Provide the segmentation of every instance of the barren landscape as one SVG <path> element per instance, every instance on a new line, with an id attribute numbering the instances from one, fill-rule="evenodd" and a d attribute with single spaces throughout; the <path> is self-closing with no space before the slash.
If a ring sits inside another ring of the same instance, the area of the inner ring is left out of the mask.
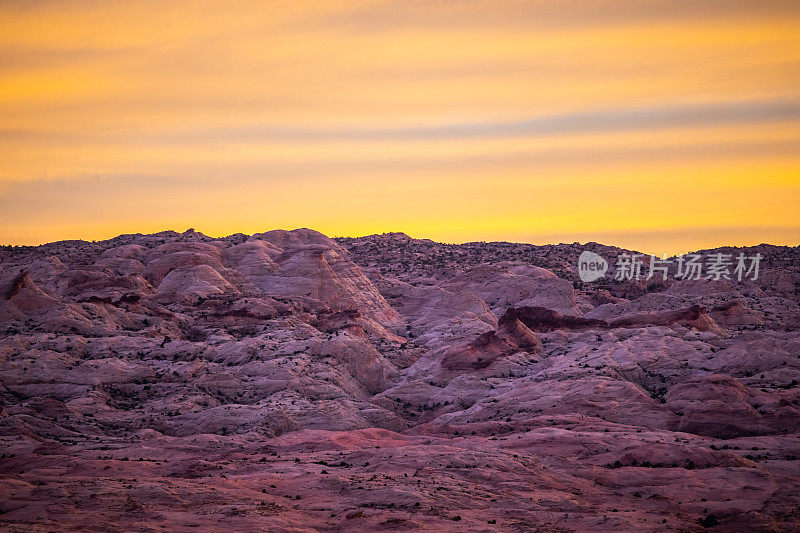
<path id="1" fill-rule="evenodd" d="M 508 243 L 441 244 L 396 233 L 335 240 L 308 229 L 211 238 L 195 231 L 126 235 L 99 242 L 70 241 L 0 249 L 0 523 L 6 531 L 338 531 L 428 530 L 442 531 L 798 531 L 800 517 L 800 248 L 764 245 L 723 251 L 763 255 L 758 280 L 661 280 L 579 282 L 576 258 L 586 249 L 611 260 L 623 250 L 594 243 L 540 246 Z"/>

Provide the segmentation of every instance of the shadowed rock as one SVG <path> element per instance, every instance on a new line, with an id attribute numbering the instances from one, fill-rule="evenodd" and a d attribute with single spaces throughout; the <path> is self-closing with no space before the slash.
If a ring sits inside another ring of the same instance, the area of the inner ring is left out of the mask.
<path id="1" fill-rule="evenodd" d="M 542 307 L 529 307 L 526 306 L 517 308 L 509 308 L 500 319 L 499 323 L 512 323 L 517 319 L 533 331 L 547 332 L 562 329 L 580 329 L 600 327 L 606 327 L 609 325 L 603 320 L 564 315 L 556 311 Z"/>
<path id="2" fill-rule="evenodd" d="M 447 370 L 480 369 L 488 367 L 496 360 L 522 351 L 531 354 L 541 355 L 543 351 L 540 339 L 519 319 L 506 319 L 500 321 L 497 329 L 482 334 L 465 346 L 456 348 L 446 353 L 442 361 L 442 367 Z"/>

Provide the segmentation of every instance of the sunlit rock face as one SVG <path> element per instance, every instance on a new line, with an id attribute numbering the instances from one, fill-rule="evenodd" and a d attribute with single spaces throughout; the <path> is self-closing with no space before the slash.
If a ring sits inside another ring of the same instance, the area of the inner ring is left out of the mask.
<path id="1" fill-rule="evenodd" d="M 762 245 L 744 251 L 763 254 L 763 278 L 744 281 L 579 282 L 575 262 L 585 248 L 610 259 L 622 250 L 596 244 L 540 246 L 504 243 L 441 244 L 396 233 L 339 240 L 305 229 L 213 238 L 197 232 L 125 235 L 103 242 L 74 241 L 0 250 L 0 524 L 7 530 L 271 530 L 275 531 L 486 530 L 602 531 L 695 530 L 714 523 L 724 530 L 794 531 L 800 522 L 800 308 L 798 301 L 800 249 Z"/>

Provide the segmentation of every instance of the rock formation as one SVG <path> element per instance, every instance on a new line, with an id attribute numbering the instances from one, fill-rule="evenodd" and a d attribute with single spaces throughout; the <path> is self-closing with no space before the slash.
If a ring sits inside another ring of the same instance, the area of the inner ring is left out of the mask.
<path id="1" fill-rule="evenodd" d="M 800 249 L 762 245 L 746 249 L 720 248 L 706 253 L 761 253 L 763 270 L 758 280 L 660 280 L 579 282 L 576 258 L 586 249 L 610 259 L 623 250 L 594 243 L 542 246 L 508 243 L 441 244 L 396 233 L 335 240 L 305 229 L 213 238 L 195 231 L 124 235 L 102 242 L 71 241 L 0 249 L 0 523 L 4 530 L 167 530 L 376 531 L 389 530 L 696 531 L 717 522 L 719 530 L 793 531 L 800 526 Z"/>

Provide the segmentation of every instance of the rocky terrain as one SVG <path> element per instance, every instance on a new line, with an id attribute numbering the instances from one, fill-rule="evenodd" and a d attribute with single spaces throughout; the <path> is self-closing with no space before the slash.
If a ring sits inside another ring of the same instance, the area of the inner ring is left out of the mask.
<path id="1" fill-rule="evenodd" d="M 305 229 L 213 238 L 195 232 L 125 235 L 103 242 L 74 241 L 0 249 L 0 523 L 5 531 L 198 531 L 373 531 L 418 529 L 436 531 L 798 531 L 800 519 L 800 248 L 768 246 L 707 251 L 763 255 L 758 280 L 652 279 L 580 283 L 576 268 L 579 253 L 589 249 L 610 260 L 623 250 L 594 243 L 545 246 L 505 243 L 442 244 L 395 234 L 335 239 Z"/>

